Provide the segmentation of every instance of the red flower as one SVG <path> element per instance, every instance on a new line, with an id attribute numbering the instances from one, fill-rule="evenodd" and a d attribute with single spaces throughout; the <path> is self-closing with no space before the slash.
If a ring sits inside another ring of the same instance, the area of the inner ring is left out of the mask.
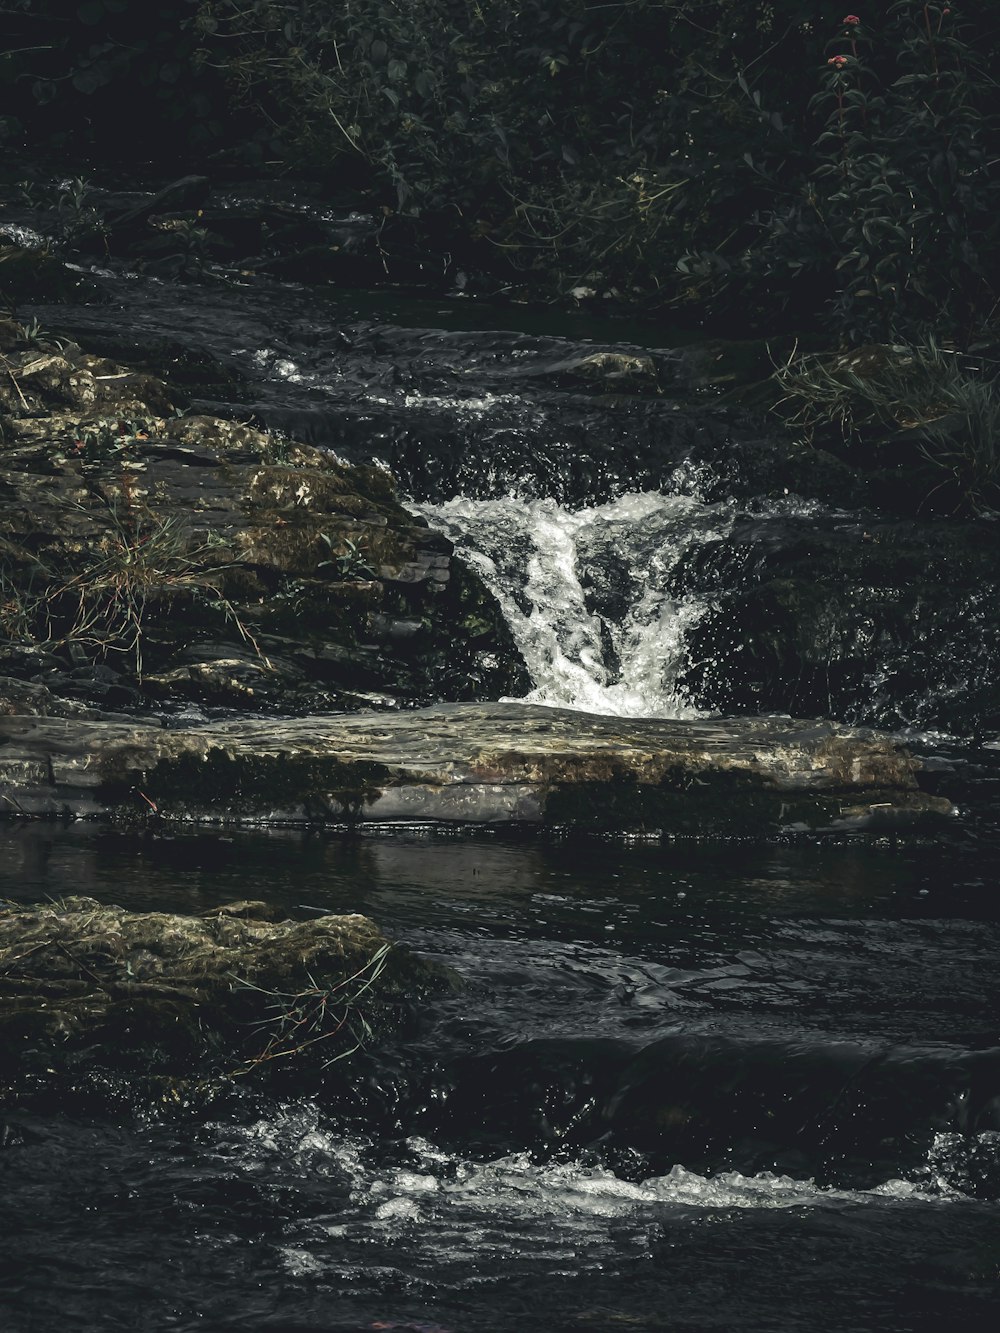
<path id="1" fill-rule="evenodd" d="M 861 21 L 860 17 L 849 13 L 842 21 L 843 25 L 848 26 L 856 26 L 860 25 Z"/>
<path id="2" fill-rule="evenodd" d="M 848 61 L 848 57 L 843 55 L 837 55 L 828 59 L 827 63 L 837 69 L 842 68 Z"/>

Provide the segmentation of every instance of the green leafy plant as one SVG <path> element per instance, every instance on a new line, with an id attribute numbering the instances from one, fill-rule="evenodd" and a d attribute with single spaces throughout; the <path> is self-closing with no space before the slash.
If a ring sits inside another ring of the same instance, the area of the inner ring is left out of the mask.
<path id="1" fill-rule="evenodd" d="M 915 346 L 867 345 L 846 353 L 792 357 L 774 375 L 783 395 L 777 409 L 790 425 L 814 439 L 844 446 L 855 460 L 877 463 L 890 457 L 908 464 L 909 472 L 919 463 L 928 471 L 927 501 L 936 501 L 949 512 L 982 513 L 1000 506 L 1000 376 L 997 365 L 982 358 L 963 356 L 929 341 Z"/>
<path id="2" fill-rule="evenodd" d="M 837 253 L 837 294 L 831 304 L 835 323 L 849 340 L 900 338 L 930 328 L 968 344 L 995 309 L 997 297 L 987 259 L 997 243 L 996 215 L 1000 189 L 988 148 L 988 109 L 997 89 L 951 6 L 898 0 L 888 7 L 885 26 L 878 40 L 895 59 L 895 69 L 881 74 L 864 58 L 876 41 L 856 16 L 849 16 L 827 62 L 824 87 L 815 104 L 827 112 L 827 125 L 817 142 L 824 159 L 815 172 L 818 211 Z"/>
<path id="3" fill-rule="evenodd" d="M 141 5 L 122 0 L 7 0 L 0 12 L 0 88 L 11 117 L 0 117 L 0 134 L 5 121 L 10 139 L 28 130 L 34 139 L 65 150 L 101 143 L 104 153 L 120 158 L 180 155 L 218 132 L 220 107 L 212 72 L 194 59 L 201 37 L 195 26 L 200 0 L 145 0 Z M 128 110 L 128 133 L 122 131 L 122 107 Z"/>
<path id="4" fill-rule="evenodd" d="M 369 561 L 367 550 L 362 542 L 357 543 L 346 537 L 339 538 L 336 542 L 326 533 L 319 533 L 319 540 L 329 554 L 329 558 L 321 561 L 317 565 L 317 570 L 332 571 L 342 580 L 370 579 L 376 576 L 376 571 Z"/>
<path id="5" fill-rule="evenodd" d="M 489 270 L 509 284 L 556 296 L 581 288 L 656 309 L 681 308 L 747 331 L 821 327 L 842 343 L 912 341 L 933 333 L 967 347 L 994 335 L 998 300 L 995 258 L 1000 241 L 998 161 L 990 146 L 998 128 L 995 70 L 1000 56 L 1000 7 L 992 0 L 896 0 L 843 15 L 831 0 L 752 5 L 736 0 L 424 0 L 159 0 L 140 7 L 120 0 L 82 0 L 73 24 L 56 23 L 56 0 L 12 0 L 0 22 L 11 56 L 0 69 L 48 135 L 88 132 L 106 152 L 123 105 L 139 109 L 160 148 L 193 142 L 243 155 L 242 161 L 319 174 L 385 219 L 381 238 L 432 247 L 468 271 Z M 203 244 L 193 223 L 190 251 Z"/>

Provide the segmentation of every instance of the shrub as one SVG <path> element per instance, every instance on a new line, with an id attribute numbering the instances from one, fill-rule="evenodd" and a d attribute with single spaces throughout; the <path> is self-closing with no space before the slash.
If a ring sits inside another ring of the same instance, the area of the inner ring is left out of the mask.
<path id="1" fill-rule="evenodd" d="M 176 159 L 198 147 L 216 146 L 225 122 L 221 85 L 213 69 L 195 58 L 202 36 L 196 25 L 199 0 L 8 0 L 0 11 L 0 139 L 13 148 L 26 141 L 34 153 L 47 147 L 76 153 L 84 146 L 96 146 L 104 159 L 142 161 Z"/>
<path id="2" fill-rule="evenodd" d="M 748 328 L 820 321 L 846 341 L 916 339 L 932 331 L 969 346 L 994 320 L 997 293 L 991 275 L 1000 225 L 997 167 L 987 148 L 997 128 L 993 70 L 1000 47 L 1000 7 L 992 0 L 966 0 L 960 5 L 901 0 L 844 16 L 841 0 L 611 0 L 187 0 L 131 5 L 124 0 L 83 0 L 66 12 L 55 0 L 10 0 L 0 20 L 9 54 L 0 60 L 0 86 L 18 95 L 8 113 L 53 135 L 89 132 L 104 153 L 114 146 L 123 106 L 134 138 L 160 150 L 200 144 L 204 152 L 249 141 L 248 160 L 321 173 L 339 185 L 364 190 L 386 217 L 415 216 L 466 263 L 524 272 L 556 293 L 583 286 L 655 307 L 688 306 Z"/>
<path id="3" fill-rule="evenodd" d="M 965 22 L 947 5 L 895 0 L 874 27 L 852 15 L 838 25 L 831 3 L 750 6 L 731 0 L 625 0 L 613 6 L 543 0 L 308 0 L 294 7 L 275 0 L 203 0 L 198 21 L 207 39 L 226 52 L 225 69 L 238 100 L 259 105 L 290 158 L 371 185 L 388 211 L 450 219 L 449 230 L 521 270 L 544 270 L 564 289 L 583 283 L 664 304 L 701 303 L 722 312 L 739 309 L 748 322 L 784 310 L 789 324 L 823 308 L 846 339 L 902 337 L 936 326 L 966 341 L 980 330 L 996 300 L 988 275 L 998 216 L 996 174 L 986 151 L 994 89 L 988 62 L 998 40 L 989 7 L 974 3 Z"/>
<path id="4" fill-rule="evenodd" d="M 993 80 L 951 6 L 899 0 L 889 7 L 881 44 L 897 60 L 893 78 L 881 77 L 866 63 L 865 52 L 874 42 L 863 24 L 848 24 L 827 67 L 826 85 L 816 100 L 828 112 L 827 127 L 817 142 L 824 159 L 816 171 L 818 210 L 837 250 L 838 293 L 831 305 L 836 324 L 850 340 L 902 337 L 931 327 L 968 343 L 998 299 L 987 268 L 997 243 L 998 180 L 988 153 L 989 111 L 994 93 Z"/>

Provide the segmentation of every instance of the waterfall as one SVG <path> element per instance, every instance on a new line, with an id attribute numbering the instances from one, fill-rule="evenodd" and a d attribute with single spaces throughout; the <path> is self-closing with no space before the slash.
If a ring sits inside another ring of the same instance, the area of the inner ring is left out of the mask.
<path id="1" fill-rule="evenodd" d="M 673 571 L 690 546 L 726 536 L 733 522 L 732 505 L 709 505 L 691 496 L 645 492 L 626 494 L 608 503 L 571 510 L 550 499 L 471 499 L 459 496 L 444 503 L 412 506 L 429 524 L 449 537 L 460 556 L 476 569 L 498 600 L 534 683 L 526 701 L 610 715 L 682 718 L 698 716 L 679 684 L 686 662 L 686 634 L 708 608 L 706 603 L 672 588 Z"/>

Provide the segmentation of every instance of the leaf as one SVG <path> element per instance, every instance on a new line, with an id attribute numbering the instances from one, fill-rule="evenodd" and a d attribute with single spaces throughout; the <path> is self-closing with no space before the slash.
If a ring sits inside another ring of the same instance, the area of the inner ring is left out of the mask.
<path id="1" fill-rule="evenodd" d="M 75 74 L 72 81 L 74 87 L 79 91 L 87 95 L 93 94 L 96 90 L 106 85 L 110 80 L 105 66 L 91 66 Z"/>

